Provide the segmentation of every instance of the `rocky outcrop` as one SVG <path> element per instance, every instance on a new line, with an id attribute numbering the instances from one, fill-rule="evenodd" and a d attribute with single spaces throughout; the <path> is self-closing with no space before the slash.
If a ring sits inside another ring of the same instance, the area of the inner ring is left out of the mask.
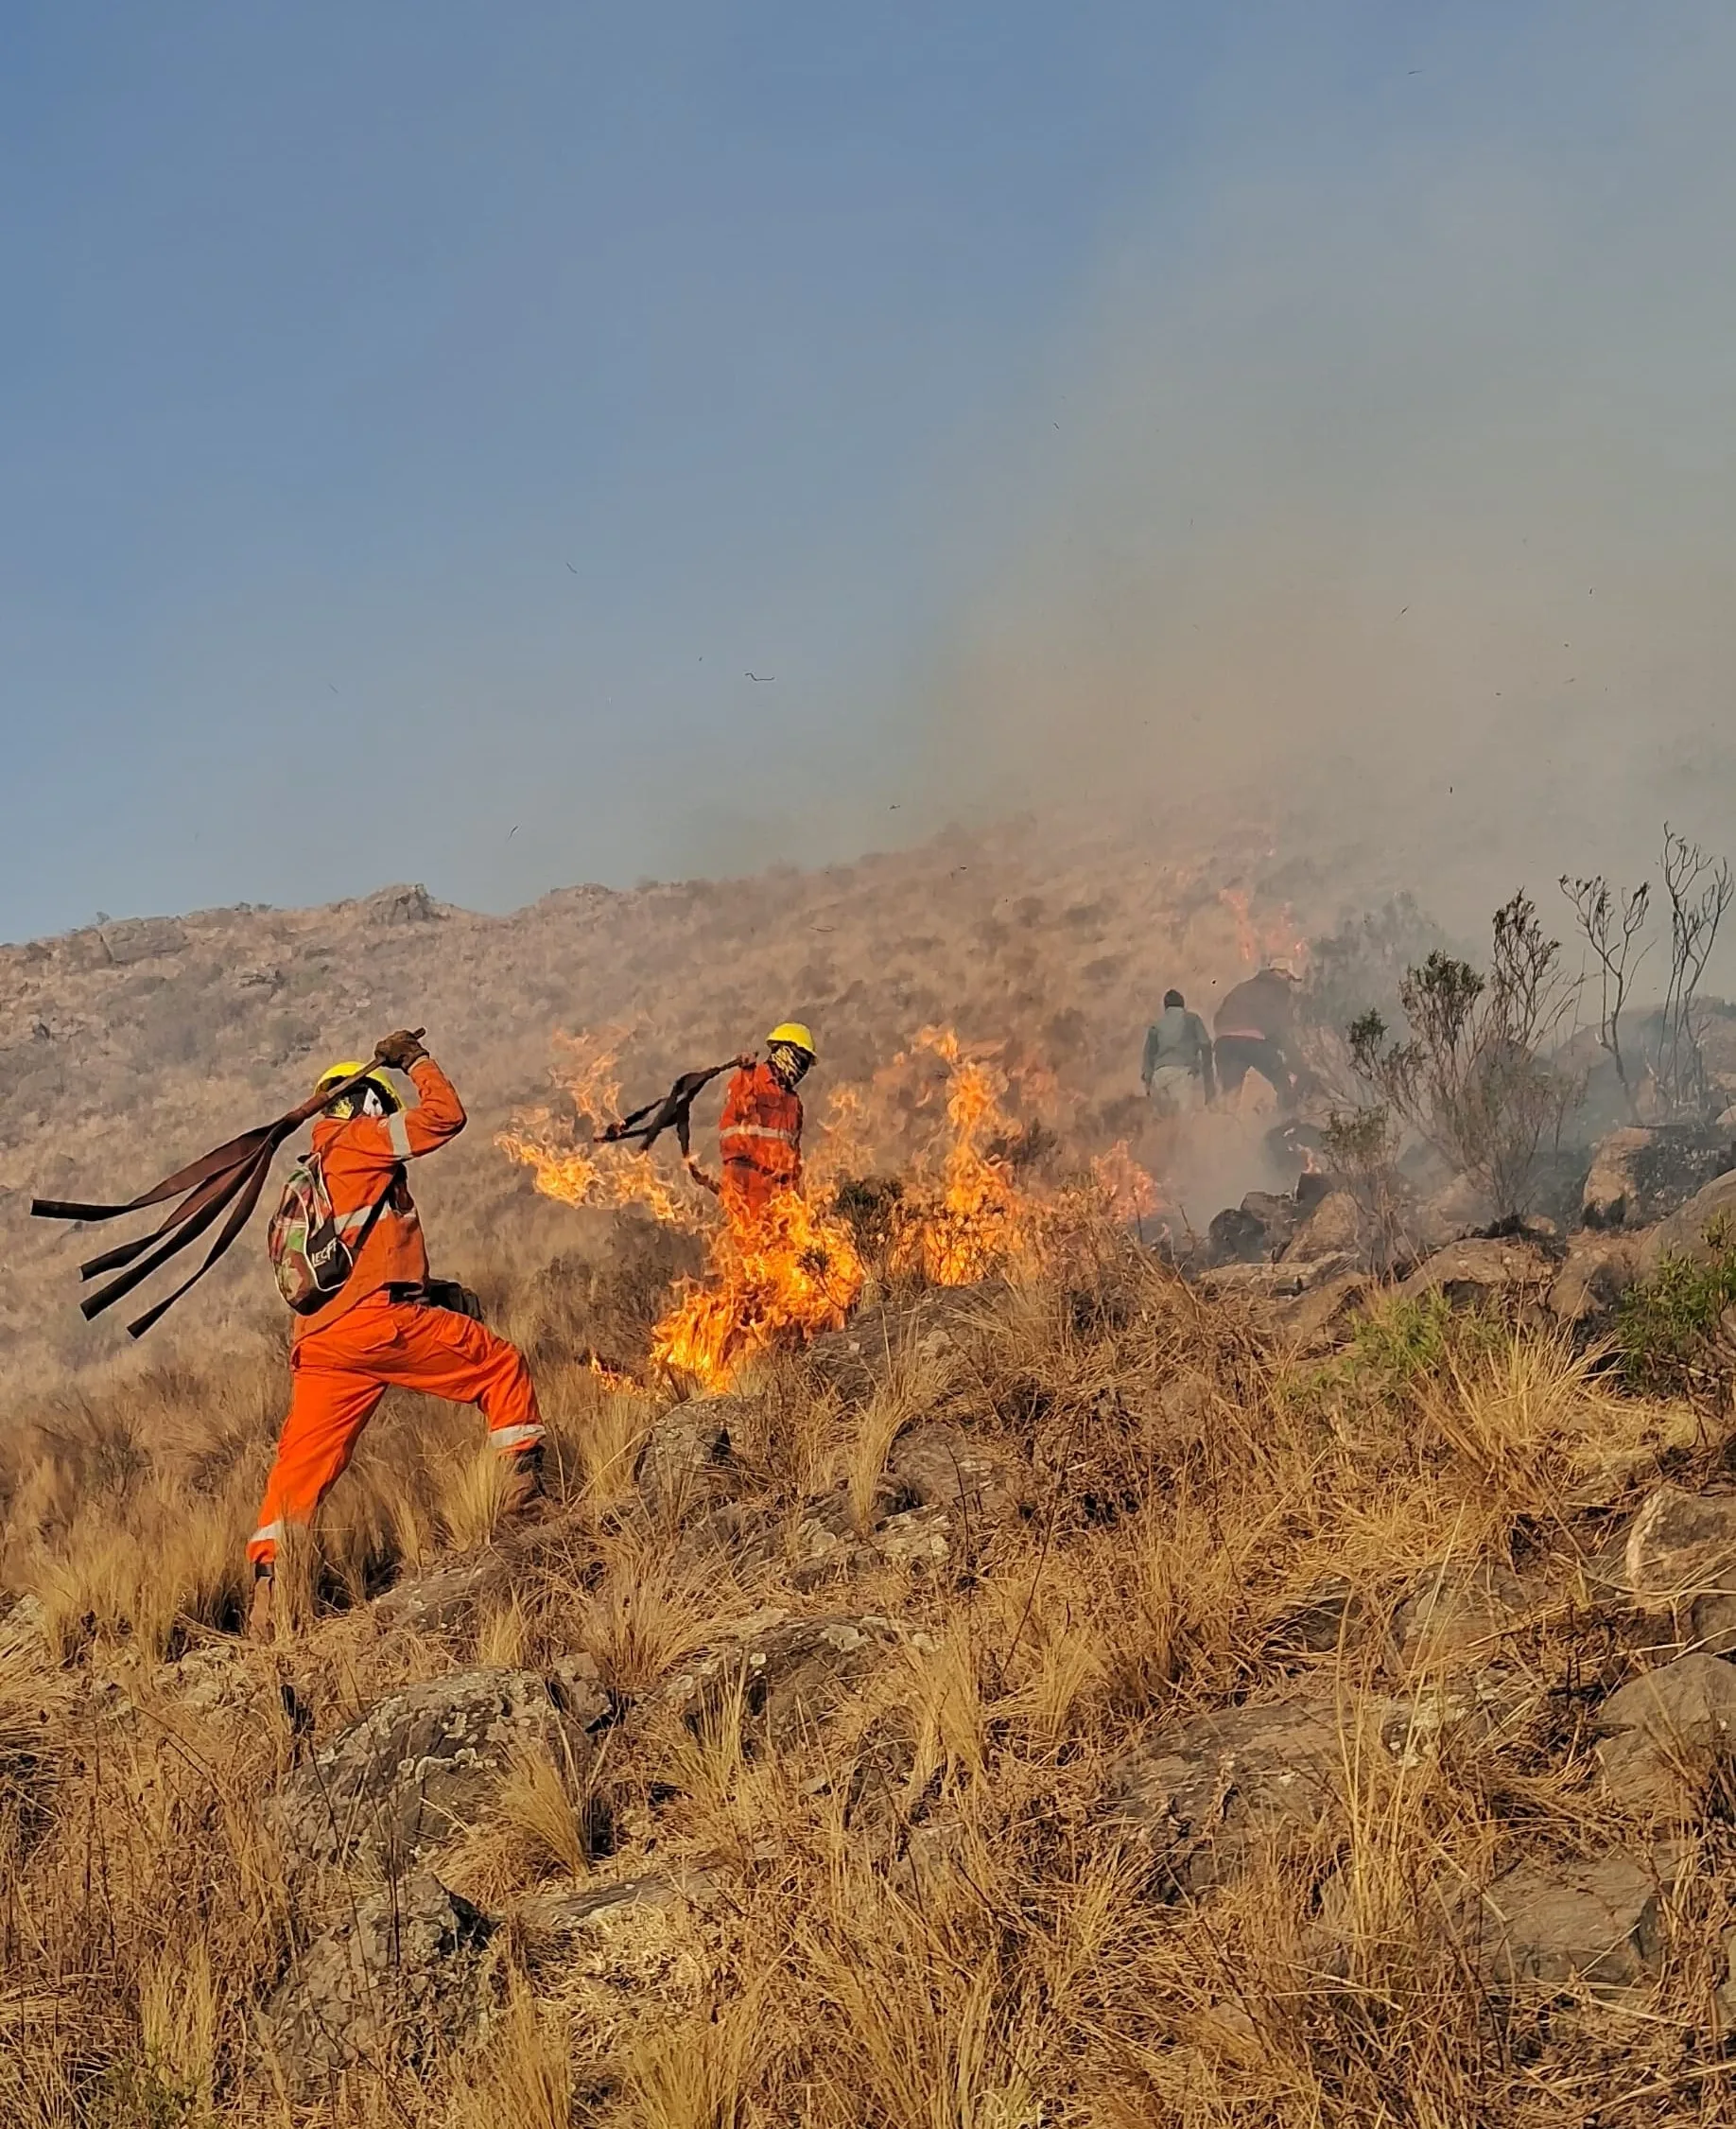
<path id="1" fill-rule="evenodd" d="M 1635 1811 L 1658 1814 L 1679 1812 L 1700 1803 L 1715 1765 L 1727 1757 L 1736 1742 L 1736 1666 L 1710 1655 L 1695 1652 L 1628 1683 L 1599 1708 L 1597 1754 L 1606 1788 L 1616 1801 Z"/>
<path id="2" fill-rule="evenodd" d="M 1234 1875 L 1253 1848 L 1267 1839 L 1311 1834 L 1322 1825 L 1342 1789 L 1346 1760 L 1344 1719 L 1332 1701 L 1309 1697 L 1200 1715 L 1166 1730 L 1118 1763 L 1098 1817 L 1104 1826 L 1148 1846 L 1165 1880 L 1175 1890 L 1198 1893 Z"/>
<path id="3" fill-rule="evenodd" d="M 292 2097 L 306 2102 L 341 2071 L 362 2064 L 380 2072 L 411 2068 L 476 2039 L 494 1997 L 494 1965 L 489 1947 L 495 1926 L 482 1912 L 424 1872 L 357 1900 L 347 1921 L 307 1946 L 264 2007 L 263 2019 L 280 2074 Z"/>
<path id="4" fill-rule="evenodd" d="M 120 967 L 181 952 L 188 942 L 184 926 L 175 918 L 141 918 L 108 924 L 100 928 L 99 936 L 110 964 Z"/>
<path id="5" fill-rule="evenodd" d="M 1618 1235 L 1585 1231 L 1572 1235 L 1547 1296 L 1549 1312 L 1560 1321 L 1575 1325 L 1591 1323 L 1607 1317 L 1635 1280 L 1638 1256 L 1638 1240 Z"/>
<path id="6" fill-rule="evenodd" d="M 1736 1166 L 1736 1152 L 1728 1132 L 1693 1124 L 1624 1128 L 1610 1133 L 1598 1144 L 1583 1194 L 1581 1213 L 1587 1226 L 1595 1229 L 1646 1227 L 1675 1213 L 1712 1180 Z"/>
<path id="7" fill-rule="evenodd" d="M 1437 1290 L 1456 1306 L 1506 1301 L 1541 1301 L 1554 1281 L 1555 1263 L 1538 1243 L 1524 1239 L 1470 1238 L 1451 1245 L 1426 1259 L 1396 1290 L 1412 1299 Z"/>
<path id="8" fill-rule="evenodd" d="M 1629 1528 L 1622 1555 L 1621 1583 L 1628 1597 L 1646 1609 L 1669 1611 L 1712 1594 L 1736 1596 L 1736 1494 L 1693 1494 L 1674 1485 L 1663 1485 L 1648 1495 Z"/>
<path id="9" fill-rule="evenodd" d="M 483 1815 L 516 1759 L 542 1752 L 563 1766 L 585 1765 L 593 1750 L 593 1736 L 611 1719 L 610 1702 L 595 1684 L 499 1668 L 482 1668 L 429 1680 L 389 1697 L 321 1749 L 285 1783 L 278 1800 L 278 1824 L 291 1854 L 305 1861 L 332 1863 L 362 1858 L 401 1869 L 450 1841 Z"/>
<path id="10" fill-rule="evenodd" d="M 700 1398 L 675 1406 L 653 1424 L 638 1456 L 634 1475 L 642 1500 L 654 1517 L 668 1521 L 704 1513 L 731 1492 L 734 1473 L 730 1426 L 740 1426 L 745 1416 L 744 1401 L 734 1397 Z"/>
<path id="11" fill-rule="evenodd" d="M 1728 1221 L 1736 1233 L 1736 1172 L 1720 1175 L 1642 1237 L 1637 1267 L 1641 1278 L 1649 1278 L 1668 1259 L 1683 1259 L 1703 1263 L 1710 1261 L 1713 1251 L 1708 1237 L 1709 1230 L 1715 1233 L 1721 1222 Z"/>
<path id="12" fill-rule="evenodd" d="M 776 1746 L 823 1722 L 845 1693 L 858 1685 L 891 1652 L 904 1645 L 924 1646 L 923 1637 L 880 1615 L 836 1615 L 791 1619 L 775 1614 L 730 1645 L 704 1651 L 672 1674 L 663 1687 L 663 1698 L 697 1724 L 712 1718 L 738 1696 L 744 1730 Z"/>

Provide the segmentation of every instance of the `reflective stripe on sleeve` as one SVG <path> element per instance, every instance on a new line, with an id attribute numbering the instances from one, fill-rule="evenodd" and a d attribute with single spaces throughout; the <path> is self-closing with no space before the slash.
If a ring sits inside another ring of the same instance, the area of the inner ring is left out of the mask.
<path id="1" fill-rule="evenodd" d="M 250 1545 L 267 1543 L 276 1544 L 282 1542 L 285 1535 L 285 1525 L 282 1520 L 277 1520 L 257 1528 L 249 1541 Z"/>
<path id="2" fill-rule="evenodd" d="M 516 1450 L 539 1442 L 544 1439 L 545 1429 L 540 1423 L 530 1422 L 511 1425 L 492 1430 L 490 1437 L 491 1445 L 497 1451 L 503 1452 Z"/>
<path id="3" fill-rule="evenodd" d="M 739 1137 L 770 1140 L 794 1145 L 798 1143 L 798 1134 L 788 1129 L 752 1125 L 737 1124 L 721 1127 L 720 1133 L 721 1139 Z"/>
<path id="4" fill-rule="evenodd" d="M 392 1149 L 399 1159 L 407 1160 L 414 1157 L 408 1131 L 408 1121 L 405 1112 L 399 1110 L 391 1113 L 387 1119 L 388 1134 Z"/>

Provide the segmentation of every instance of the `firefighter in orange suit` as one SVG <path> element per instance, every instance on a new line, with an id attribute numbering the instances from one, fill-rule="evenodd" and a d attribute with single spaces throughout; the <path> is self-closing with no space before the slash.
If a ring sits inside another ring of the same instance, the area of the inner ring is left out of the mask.
<path id="1" fill-rule="evenodd" d="M 744 1057 L 729 1083 L 720 1126 L 722 1196 L 729 1218 L 738 1223 L 757 1218 L 782 1191 L 800 1188 L 803 1107 L 795 1089 L 816 1059 L 812 1036 L 804 1024 L 787 1021 L 769 1033 L 765 1062 Z"/>
<path id="2" fill-rule="evenodd" d="M 527 1364 L 518 1351 L 470 1316 L 435 1300 L 462 1289 L 430 1287 L 428 1261 L 418 1214 L 406 1182 L 405 1164 L 443 1146 L 463 1128 L 466 1114 L 451 1083 L 414 1035 L 400 1030 L 378 1045 L 377 1061 L 408 1074 L 419 1101 L 408 1109 L 383 1073 L 340 1098 L 314 1127 L 313 1141 L 339 1230 L 356 1249 L 355 1267 L 341 1288 L 316 1314 L 297 1318 L 290 1355 L 291 1397 L 248 1554 L 255 1571 L 251 1628 L 261 1634 L 270 1627 L 274 1562 L 286 1525 L 305 1526 L 350 1460 L 361 1433 L 391 1385 L 481 1406 L 493 1447 L 511 1464 L 509 1501 L 520 1506 L 540 1492 L 543 1428 Z M 344 1061 L 321 1075 L 319 1086 L 335 1085 L 366 1068 Z"/>

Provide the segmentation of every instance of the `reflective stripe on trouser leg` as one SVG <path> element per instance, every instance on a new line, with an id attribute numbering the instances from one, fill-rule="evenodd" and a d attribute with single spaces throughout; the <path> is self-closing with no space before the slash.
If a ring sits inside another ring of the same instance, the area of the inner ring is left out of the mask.
<path id="1" fill-rule="evenodd" d="M 489 1437 L 490 1444 L 495 1451 L 505 1454 L 515 1453 L 538 1444 L 545 1439 L 545 1430 L 540 1422 L 512 1424 L 491 1429 Z"/>

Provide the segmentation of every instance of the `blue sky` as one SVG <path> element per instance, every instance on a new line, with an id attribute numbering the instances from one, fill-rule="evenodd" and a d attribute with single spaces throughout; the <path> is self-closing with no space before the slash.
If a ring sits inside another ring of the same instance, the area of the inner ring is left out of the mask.
<path id="1" fill-rule="evenodd" d="M 1729 38 L 1709 7 L 1188 4 L 643 7 L 169 0 L 164 7 L 0 0 L 0 937 L 234 899 L 312 902 L 413 877 L 448 899 L 504 909 L 558 884 L 844 855 L 975 807 L 1029 798 L 1076 724 L 1178 734 L 1172 598 L 1219 615 L 1259 526 L 1318 520 L 1385 554 L 1438 517 L 1467 460 L 1518 465 L 1550 522 L 1695 527 L 1714 582 L 1729 531 L 1707 480 L 1723 480 L 1727 299 L 1693 291 L 1727 251 Z M 1560 340 L 1616 351 L 1603 379 L 1591 500 L 1556 448 Z M 1212 584 L 1174 570 L 1184 496 L 1226 512 Z M 1504 560 L 1439 625 L 1512 648 Z M 1686 685 L 1696 722 L 1726 644 L 1714 630 Z M 1189 700 L 1245 655 L 1228 623 Z M 1393 434 L 1456 439 L 1440 460 L 1393 459 Z M 1131 620 L 1098 603 L 1120 558 L 1132 564 Z M 1281 666 L 1343 664 L 1303 635 L 1281 644 Z M 1469 323 L 1450 362 L 1432 362 L 1445 315 Z M 1083 637 L 1116 653 L 1076 693 Z M 1623 272 L 1557 270 L 1608 252 Z M 1214 447 L 1177 462 L 1176 428 Z"/>

